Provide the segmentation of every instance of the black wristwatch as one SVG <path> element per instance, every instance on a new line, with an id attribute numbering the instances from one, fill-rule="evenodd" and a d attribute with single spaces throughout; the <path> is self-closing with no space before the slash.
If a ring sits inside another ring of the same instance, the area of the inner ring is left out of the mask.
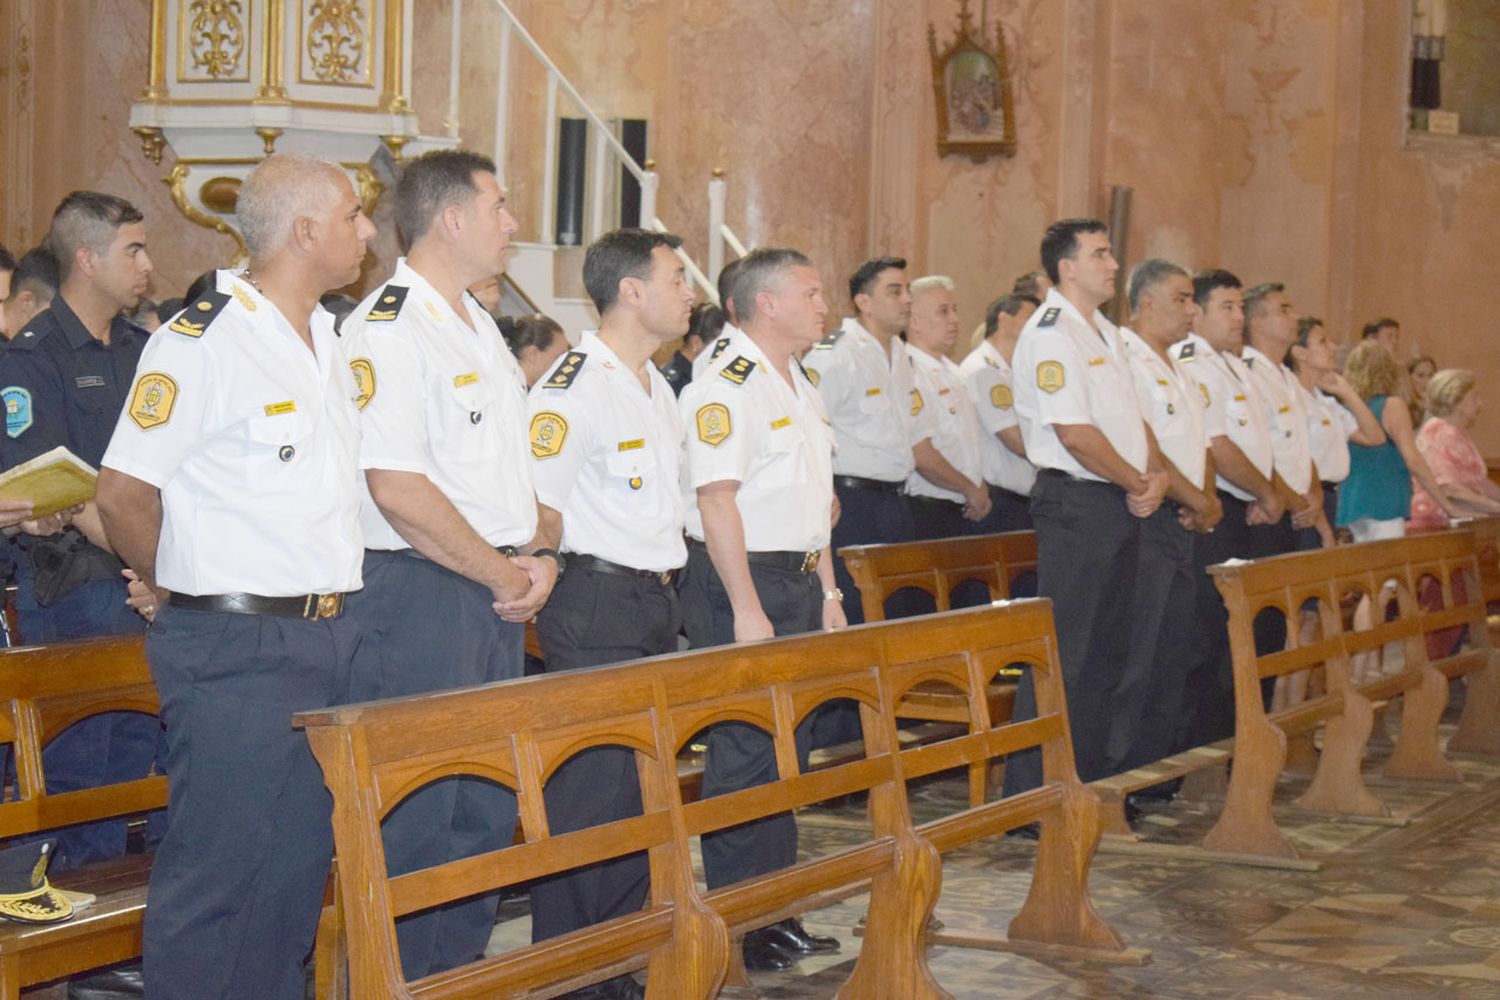
<path id="1" fill-rule="evenodd" d="M 539 548 L 534 550 L 530 554 L 534 558 L 549 557 L 553 559 L 557 565 L 560 572 L 564 564 L 564 560 L 560 552 L 551 548 Z"/>

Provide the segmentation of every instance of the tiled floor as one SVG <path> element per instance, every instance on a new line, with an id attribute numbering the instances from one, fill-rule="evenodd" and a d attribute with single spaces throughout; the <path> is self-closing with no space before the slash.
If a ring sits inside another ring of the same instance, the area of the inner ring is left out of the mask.
<path id="1" fill-rule="evenodd" d="M 1096 907 L 1132 947 L 1151 951 L 1150 963 L 1134 967 L 936 946 L 928 953 L 931 971 L 944 988 L 961 1000 L 1012 998 L 1344 998 L 1383 997 L 1500 1000 L 1500 761 L 1455 756 L 1464 779 L 1462 787 L 1380 780 L 1377 759 L 1367 769 L 1372 791 L 1390 806 L 1394 819 L 1384 824 L 1339 822 L 1277 808 L 1280 825 L 1306 856 L 1323 864 L 1318 872 L 1293 871 L 1100 850 L 1092 869 L 1091 894 Z M 938 915 L 949 928 L 1003 932 L 1029 886 L 1032 844 L 1001 838 L 947 856 Z M 754 977 L 765 998 L 833 998 L 852 967 L 861 941 L 851 932 L 863 914 L 864 899 L 858 897 L 805 917 L 811 929 L 841 938 L 840 954 L 802 963 L 793 973 Z M 1216 805 L 1175 802 L 1152 813 L 1145 828 L 1154 841 L 1193 844 L 1214 821 Z M 803 853 L 814 856 L 847 840 L 862 810 L 814 808 L 800 814 Z M 963 787 L 956 778 L 929 782 L 913 798 L 918 821 L 962 808 Z M 1276 800 L 1289 803 L 1305 779 L 1287 778 Z M 498 934 L 496 944 L 522 930 L 522 917 Z"/>

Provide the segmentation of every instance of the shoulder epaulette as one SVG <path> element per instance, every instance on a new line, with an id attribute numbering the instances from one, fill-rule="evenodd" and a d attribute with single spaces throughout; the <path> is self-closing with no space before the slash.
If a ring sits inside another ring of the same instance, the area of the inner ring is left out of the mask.
<path id="1" fill-rule="evenodd" d="M 1180 348 L 1177 354 L 1178 361 L 1189 361 L 1194 359 L 1196 346 L 1194 342 L 1189 341 Z"/>
<path id="2" fill-rule="evenodd" d="M 720 376 L 734 383 L 743 385 L 750 374 L 754 371 L 756 364 L 753 360 L 745 356 L 739 356 L 720 370 Z"/>
<path id="3" fill-rule="evenodd" d="M 396 319 L 403 306 L 409 290 L 408 287 L 388 284 L 382 291 L 375 304 L 365 316 L 365 322 L 390 322 Z"/>
<path id="4" fill-rule="evenodd" d="M 828 334 L 814 346 L 814 350 L 827 349 L 831 349 L 839 340 L 844 334 L 845 330 L 841 327 L 834 330 Z"/>
<path id="5" fill-rule="evenodd" d="M 726 337 L 717 340 L 710 354 L 709 359 L 710 362 L 715 361 L 720 356 L 730 343 L 730 338 Z"/>
<path id="6" fill-rule="evenodd" d="M 547 381 L 543 384 L 543 388 L 550 389 L 566 389 L 572 384 L 581 370 L 587 357 L 585 353 L 573 351 L 568 354 Z"/>
<path id="7" fill-rule="evenodd" d="M 1256 358 L 1250 357 L 1241 357 L 1240 359 L 1247 369 L 1252 369 Z"/>
<path id="8" fill-rule="evenodd" d="M 207 291 L 188 306 L 168 325 L 172 331 L 194 338 L 201 337 L 211 323 L 216 319 L 231 300 L 230 295 L 216 291 Z"/>
<path id="9" fill-rule="evenodd" d="M 1039 328 L 1047 328 L 1053 326 L 1056 322 L 1060 315 L 1061 311 L 1059 307 L 1049 307 L 1043 314 L 1037 324 Z"/>

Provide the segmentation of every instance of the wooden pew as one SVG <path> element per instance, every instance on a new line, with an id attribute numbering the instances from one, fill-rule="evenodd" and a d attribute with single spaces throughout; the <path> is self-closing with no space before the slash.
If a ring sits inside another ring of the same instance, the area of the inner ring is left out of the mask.
<path id="1" fill-rule="evenodd" d="M 845 547 L 838 552 L 859 588 L 866 621 L 884 621 L 886 600 L 898 591 L 910 588 L 931 595 L 939 612 L 950 610 L 953 590 L 969 580 L 987 584 L 992 600 L 1011 599 L 1017 579 L 1036 570 L 1037 552 L 1034 532 L 1009 533 L 879 545 Z M 941 685 L 923 685 L 906 693 L 896 709 L 899 718 L 966 723 L 969 715 L 967 701 Z M 1003 761 L 988 765 L 976 764 L 970 772 L 970 802 L 976 806 L 984 801 L 990 789 L 998 789 L 1003 775 Z M 1016 688 L 1010 671 L 989 687 L 990 716 L 995 719 L 1010 719 Z"/>
<path id="2" fill-rule="evenodd" d="M 1031 894 L 1010 927 L 1010 938 L 1118 958 L 1128 950 L 1087 901 L 1087 867 L 1099 835 L 1097 801 L 1076 779 L 1049 603 L 1036 601 L 661 657 L 616 667 L 520 679 L 475 689 L 299 714 L 334 797 L 334 823 L 348 927 L 352 995 L 360 997 L 547 997 L 644 966 L 651 1000 L 716 997 L 738 959 L 732 936 L 869 888 L 865 940 L 843 998 L 945 998 L 926 966 L 924 941 L 941 880 L 940 852 L 1036 820 L 1042 828 Z M 649 854 L 651 897 L 638 913 L 407 984 L 401 977 L 393 920 L 419 909 L 641 850 Z M 516 791 L 524 839 L 519 845 L 398 877 L 387 878 L 379 822 L 400 799 L 426 783 L 459 773 L 483 776 Z M 697 835 L 859 791 L 869 791 L 871 831 L 866 840 L 768 875 L 705 893 L 693 878 L 690 842 Z M 644 815 L 554 837 L 550 834 L 542 789 L 549 774 L 575 753 L 600 744 L 635 750 Z M 675 764 L 677 753 L 706 726 L 734 719 L 773 733 L 780 780 L 706 801 L 683 802 Z M 1034 746 L 1042 748 L 1045 783 L 1036 790 L 914 827 L 907 803 L 907 780 Z M 866 752 L 855 759 L 800 773 L 793 731 L 815 708 L 835 697 L 859 702 Z M 895 705 L 907 691 L 937 681 L 967 694 L 971 727 L 950 739 L 903 750 L 897 740 Z M 994 724 L 984 692 L 1002 667 L 1027 662 L 1036 674 L 1040 716 L 1024 723 Z"/>
<path id="3" fill-rule="evenodd" d="M 1500 659 L 1489 643 L 1473 532 L 1454 531 L 1210 567 L 1228 608 L 1236 709 L 1233 767 L 1223 813 L 1203 843 L 1210 850 L 1295 859 L 1298 853 L 1277 827 L 1271 809 L 1273 792 L 1284 763 L 1287 735 L 1324 726 L 1323 748 L 1313 780 L 1297 804 L 1310 809 L 1354 815 L 1382 816 L 1388 811 L 1368 790 L 1362 778 L 1362 757 L 1372 727 L 1374 703 L 1402 697 L 1401 732 L 1384 771 L 1390 777 L 1458 781 L 1458 774 L 1439 749 L 1438 722 L 1447 703 L 1449 680 L 1468 677 L 1468 699 L 1449 749 L 1493 752 L 1500 723 Z M 1319 637 L 1303 646 L 1297 628 L 1289 626 L 1289 649 L 1256 657 L 1252 626 L 1258 612 L 1276 607 L 1294 624 L 1299 610 L 1309 599 L 1318 601 Z M 1327 692 L 1268 717 L 1263 709 L 1261 681 L 1321 665 L 1325 668 Z M 1360 632 L 1347 628 L 1340 613 L 1340 599 L 1353 590 L 1375 599 L 1389 582 L 1394 584 L 1397 617 Z M 1350 658 L 1401 641 L 1405 661 L 1402 670 L 1354 683 Z M 1469 628 L 1469 648 L 1442 660 L 1429 661 L 1425 639 L 1429 634 L 1458 626 Z M 1416 592 L 1424 575 L 1441 582 L 1442 608 L 1427 610 L 1419 605 Z M 1456 599 L 1453 577 L 1463 578 L 1465 599 Z"/>
<path id="4" fill-rule="evenodd" d="M 18 801 L 0 803 L 0 837 L 7 838 L 56 828 L 75 823 L 137 814 L 166 805 L 166 779 L 156 776 L 91 789 L 47 795 L 41 750 L 58 732 L 84 717 L 108 711 L 139 711 L 155 716 L 158 709 L 140 635 L 0 651 L 0 692 L 9 698 L 0 711 L 0 742 L 11 743 L 17 773 Z M 0 924 L 0 1000 L 17 1000 L 21 989 L 139 956 L 149 859 L 137 856 L 59 874 L 51 879 L 58 888 L 94 893 L 98 900 L 68 921 L 52 925 Z"/>

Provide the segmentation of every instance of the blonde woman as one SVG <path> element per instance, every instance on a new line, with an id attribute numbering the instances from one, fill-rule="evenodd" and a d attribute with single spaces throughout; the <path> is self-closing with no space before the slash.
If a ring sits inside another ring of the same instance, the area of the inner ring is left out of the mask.
<path id="1" fill-rule="evenodd" d="M 1463 516 L 1500 516 L 1500 487 L 1489 480 L 1486 463 L 1468 432 L 1482 410 L 1479 394 L 1474 391 L 1475 377 L 1472 372 L 1460 369 L 1445 369 L 1434 374 L 1427 387 L 1426 400 L 1429 417 L 1417 435 L 1417 444 L 1439 487 L 1440 493 L 1432 493 L 1420 483 L 1414 486 L 1410 525 L 1414 529 L 1426 529 L 1444 526 L 1443 513 L 1436 496 L 1444 499 Z"/>

